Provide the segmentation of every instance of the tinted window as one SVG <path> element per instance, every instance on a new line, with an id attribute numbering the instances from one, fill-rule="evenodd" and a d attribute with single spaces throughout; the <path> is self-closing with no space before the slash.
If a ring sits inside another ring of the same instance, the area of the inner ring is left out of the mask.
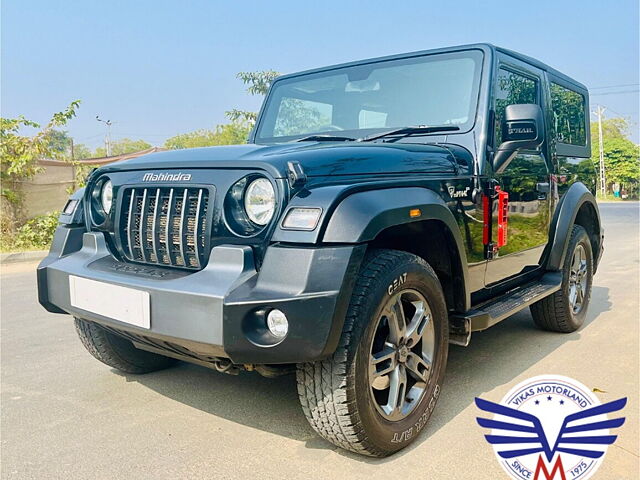
<path id="1" fill-rule="evenodd" d="M 538 92 L 537 82 L 534 80 L 516 73 L 501 68 L 497 76 L 495 92 L 495 112 L 496 116 L 495 129 L 495 146 L 500 145 L 502 138 L 502 127 L 506 106 L 516 104 L 533 104 L 538 103 Z"/>
<path id="2" fill-rule="evenodd" d="M 586 145 L 585 110 L 585 101 L 583 95 L 568 89 L 555 83 L 551 83 L 551 92 L 552 106 L 554 118 L 554 128 L 557 142 L 575 145 Z"/>
<path id="3" fill-rule="evenodd" d="M 290 141 L 297 136 L 339 132 L 343 136 L 358 137 L 367 135 L 383 129 L 419 125 L 458 125 L 462 131 L 471 128 L 475 118 L 482 63 L 482 52 L 473 50 L 464 52 L 438 54 L 344 67 L 280 80 L 274 83 L 258 127 L 256 139 L 269 142 Z"/>

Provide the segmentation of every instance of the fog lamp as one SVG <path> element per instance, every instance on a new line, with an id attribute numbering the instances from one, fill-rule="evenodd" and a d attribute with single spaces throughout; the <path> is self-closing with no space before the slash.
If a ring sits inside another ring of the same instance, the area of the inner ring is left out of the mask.
<path id="1" fill-rule="evenodd" d="M 287 335 L 288 331 L 288 322 L 285 314 L 281 310 L 275 309 L 270 311 L 267 317 L 267 326 L 269 330 L 275 337 L 279 338 L 283 338 Z"/>

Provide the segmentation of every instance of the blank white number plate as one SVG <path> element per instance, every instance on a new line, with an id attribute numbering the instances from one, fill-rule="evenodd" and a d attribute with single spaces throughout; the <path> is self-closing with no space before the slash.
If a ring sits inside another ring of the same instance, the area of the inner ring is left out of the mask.
<path id="1" fill-rule="evenodd" d="M 150 328 L 150 297 L 148 292 L 73 276 L 69 276 L 70 302 L 72 306 L 129 324 L 148 329 Z"/>

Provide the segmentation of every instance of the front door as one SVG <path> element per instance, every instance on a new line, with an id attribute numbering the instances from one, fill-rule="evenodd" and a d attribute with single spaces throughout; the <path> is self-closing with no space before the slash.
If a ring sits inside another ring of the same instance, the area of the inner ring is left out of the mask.
<path id="1" fill-rule="evenodd" d="M 498 215 L 502 214 L 503 231 L 505 244 L 498 249 L 493 259 L 488 262 L 485 277 L 485 285 L 492 285 L 531 269 L 539 265 L 544 248 L 548 240 L 550 208 L 549 197 L 550 172 L 543 152 L 522 151 L 511 161 L 503 171 L 494 175 L 493 183 L 509 195 L 503 212 L 499 212 L 497 200 L 493 202 L 491 240 L 497 246 L 499 241 Z M 495 140 L 494 144 L 497 148 L 501 141 L 505 106 L 513 104 L 541 103 L 541 75 L 533 70 L 525 70 L 519 66 L 502 65 L 499 69 L 494 88 L 494 104 L 496 123 Z"/>

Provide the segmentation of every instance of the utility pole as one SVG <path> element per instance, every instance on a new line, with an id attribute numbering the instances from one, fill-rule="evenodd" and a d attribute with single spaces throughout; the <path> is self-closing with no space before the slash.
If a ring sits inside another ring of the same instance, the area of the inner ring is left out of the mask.
<path id="1" fill-rule="evenodd" d="M 100 122 L 105 123 L 107 127 L 107 133 L 105 137 L 105 143 L 107 154 L 107 156 L 111 156 L 111 128 L 112 122 L 109 120 L 104 120 L 100 119 L 98 115 L 96 115 L 96 120 Z"/>
<path id="2" fill-rule="evenodd" d="M 602 118 L 605 108 L 599 105 L 594 113 L 598 119 L 599 151 L 599 167 L 600 187 L 600 191 L 603 198 L 606 196 L 606 186 L 605 171 L 604 156 L 603 137 L 602 122 Z"/>

